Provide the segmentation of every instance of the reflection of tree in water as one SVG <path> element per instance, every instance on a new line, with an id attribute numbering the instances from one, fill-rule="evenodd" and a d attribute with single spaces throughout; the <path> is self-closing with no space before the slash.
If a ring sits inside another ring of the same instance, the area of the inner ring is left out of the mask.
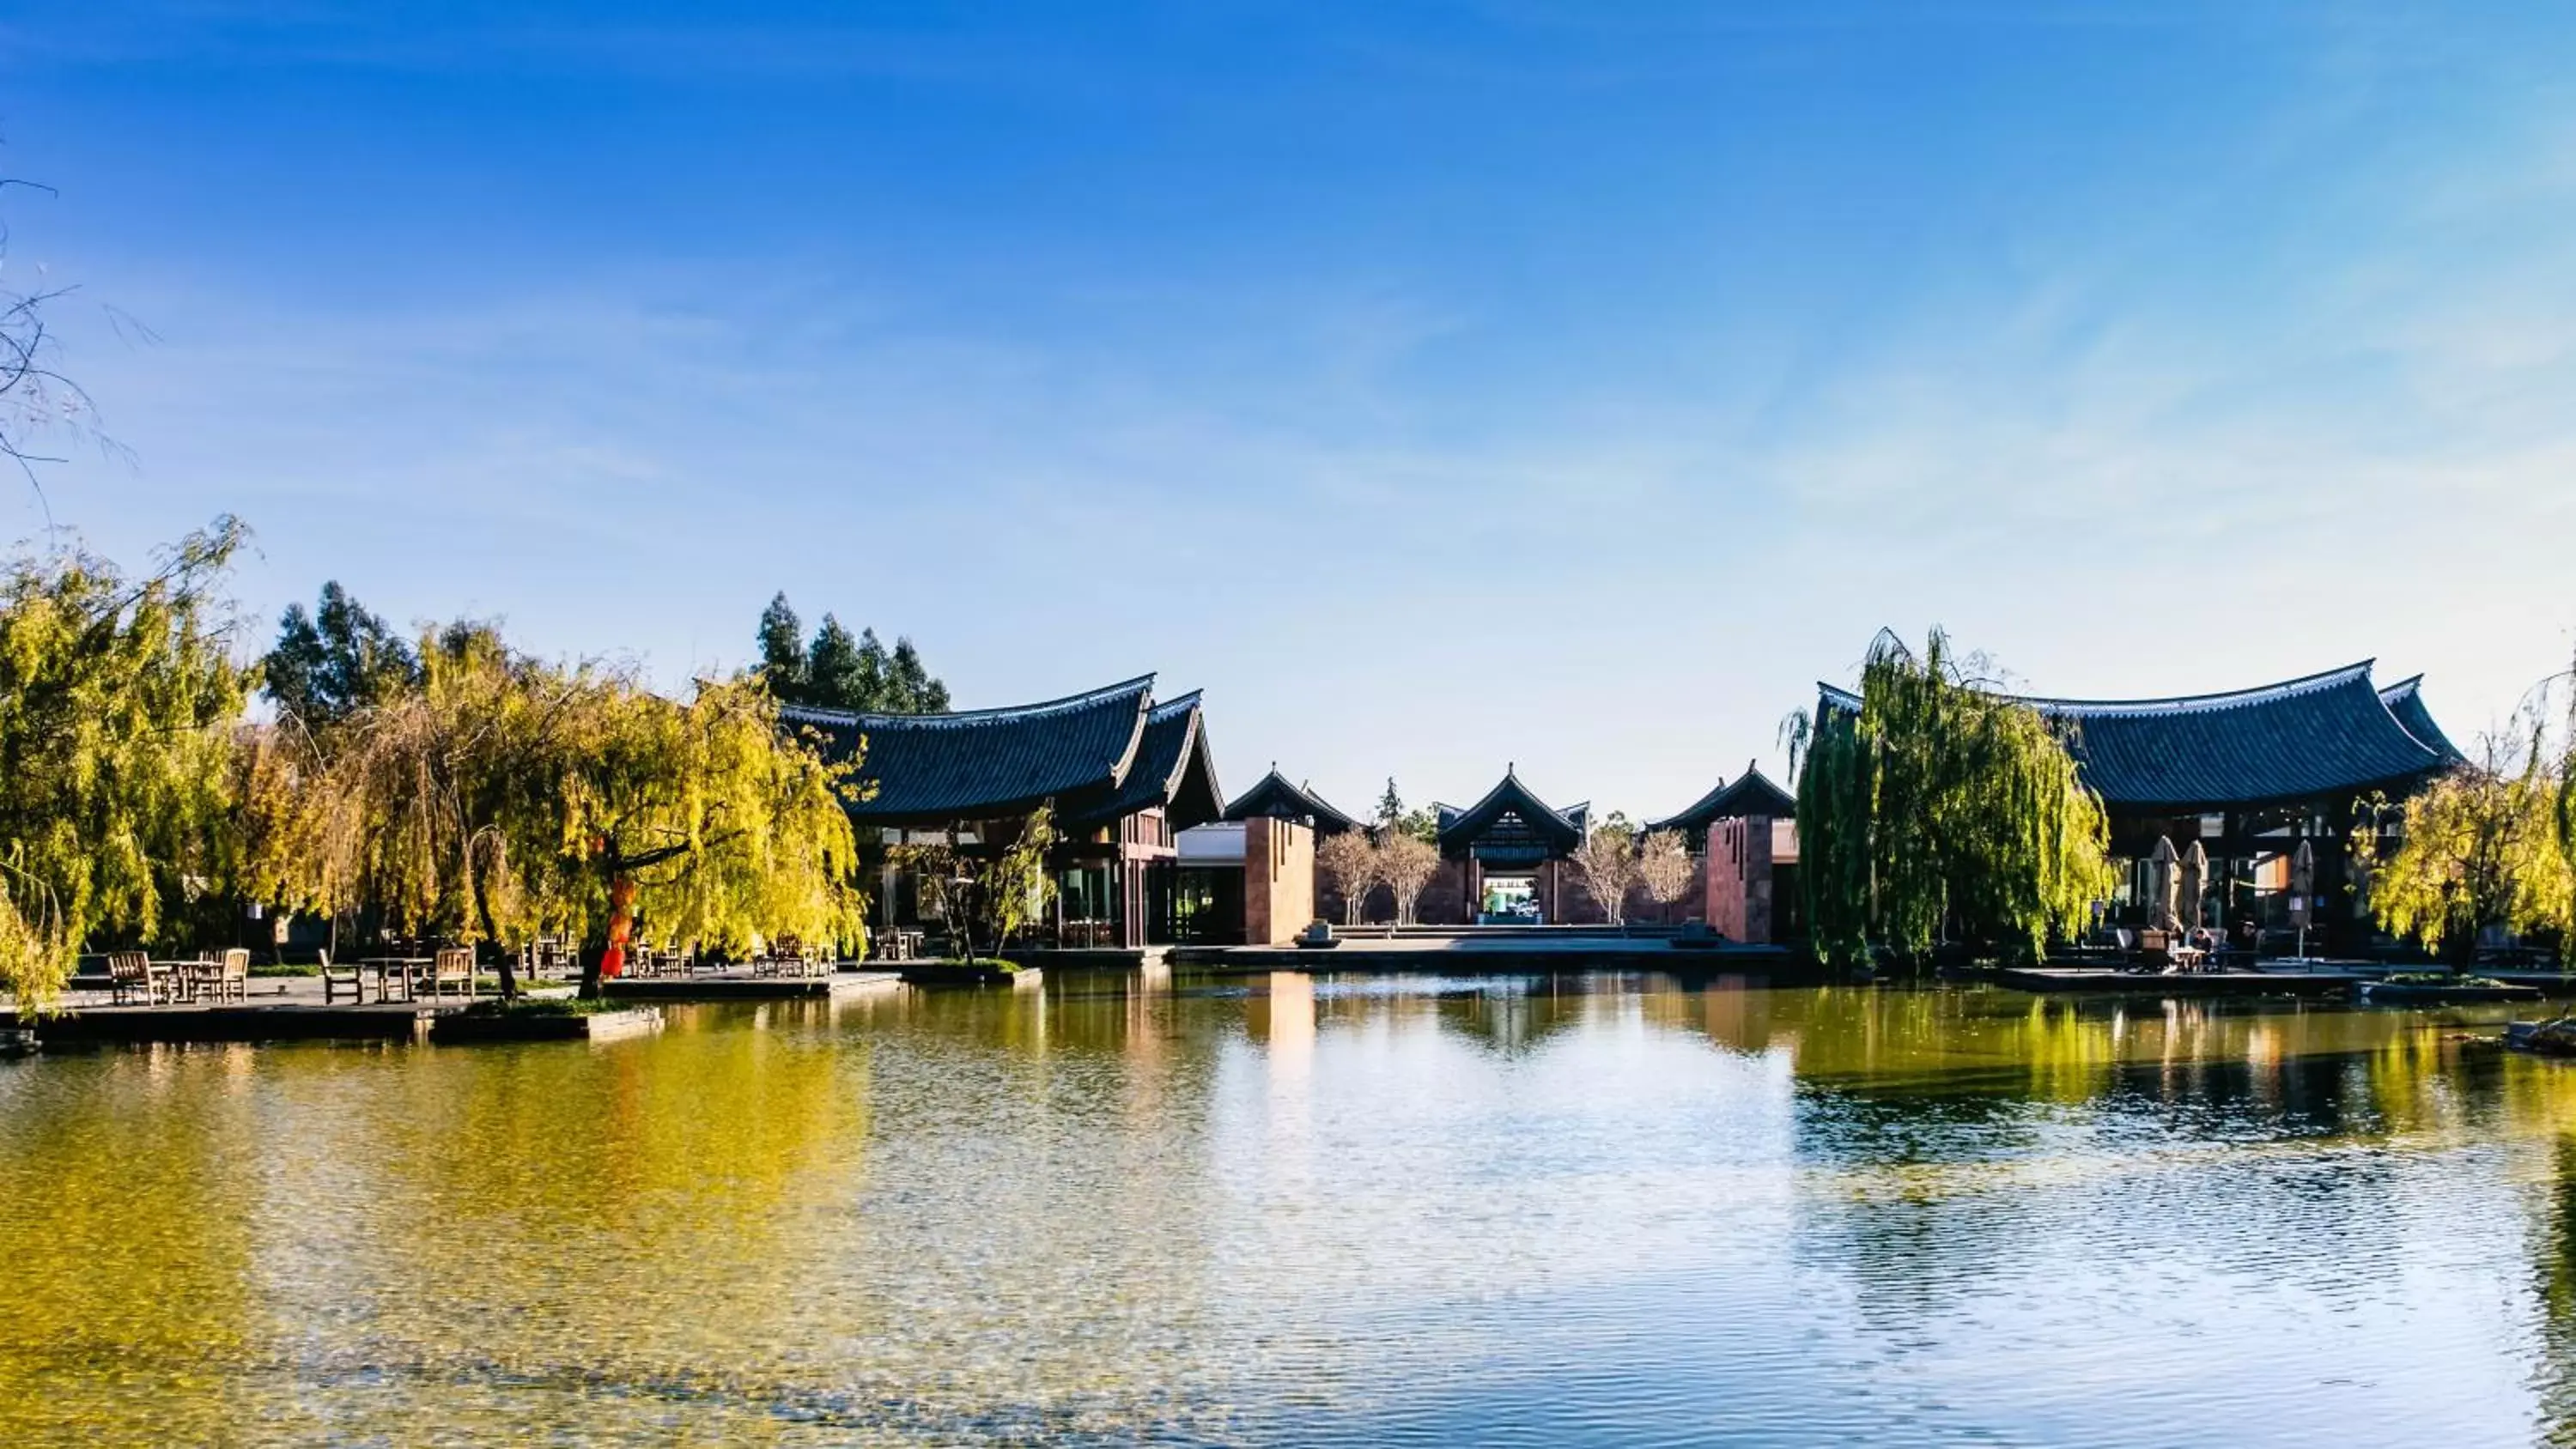
<path id="1" fill-rule="evenodd" d="M 2538 1261 L 2535 1287 L 2540 1309 L 2540 1353 L 2533 1377 L 2546 1443 L 2576 1446 L 2576 1139 L 2561 1136 L 2552 1148 L 2552 1170 L 2546 1184 L 2540 1221 L 2532 1236 Z"/>
<path id="2" fill-rule="evenodd" d="M 2287 1243 L 2378 1239 L 2421 1193 L 2407 1153 L 2345 1150 L 2406 1137 L 2446 1145 L 2467 1130 L 2486 1137 L 2576 1115 L 2576 1073 L 2541 1100 L 2518 1103 L 2499 1085 L 2497 1056 L 2462 1047 L 2459 1030 L 2412 1013 L 1975 1001 L 1874 1002 L 1821 995 L 1775 1014 L 1798 1037 L 1797 1144 L 1804 1171 L 1798 1260 L 1847 1284 L 1863 1322 L 1893 1351 L 1931 1342 L 1990 1332 L 2023 1322 L 2012 1295 L 2046 1291 L 2029 1277 L 2038 1244 L 2068 1260 L 2191 1262 L 2208 1273 L 2253 1272 Z M 2562 1246 L 2551 1286 L 2564 1294 L 2576 1279 Z M 2576 1187 L 2561 1186 L 2559 1223 L 2576 1222 Z M 2571 1318 L 2562 1361 L 2576 1356 L 2576 1316 Z"/>
<path id="3" fill-rule="evenodd" d="M 1616 977 L 1587 982 L 1579 978 L 1547 977 L 1522 983 L 1510 990 L 1469 989 L 1446 992 L 1435 998 L 1434 1012 L 1442 1030 L 1477 1043 L 1495 1055 L 1508 1058 L 1528 1055 L 1551 1038 L 1569 1030 L 1627 995 Z"/>
<path id="4" fill-rule="evenodd" d="M 257 1083 L 249 1071 L 251 1049 L 157 1047 L 28 1065 L 0 1115 L 0 1196 L 16 1228 L 0 1335 L 0 1443 L 99 1442 L 218 1442 L 245 1417 L 235 1366 L 275 1353 L 260 1337 L 265 1321 L 253 1272 L 263 1202 Z"/>

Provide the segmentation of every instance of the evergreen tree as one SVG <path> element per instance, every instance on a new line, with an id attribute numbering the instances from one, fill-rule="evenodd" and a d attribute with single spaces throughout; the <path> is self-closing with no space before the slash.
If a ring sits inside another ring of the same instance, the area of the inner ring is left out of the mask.
<path id="1" fill-rule="evenodd" d="M 863 631 L 858 652 L 858 689 L 867 702 L 862 708 L 887 713 L 907 713 L 911 712 L 893 693 L 892 667 L 887 652 L 871 627 Z"/>
<path id="2" fill-rule="evenodd" d="M 1389 776 L 1377 810 L 1376 823 L 1382 826 L 1392 826 L 1400 823 L 1404 815 L 1404 804 L 1395 780 Z"/>
<path id="3" fill-rule="evenodd" d="M 316 610 L 309 615 L 301 604 L 291 604 L 281 617 L 277 642 L 263 660 L 264 688 L 280 710 L 313 729 L 335 724 L 418 683 L 421 665 L 411 646 L 382 619 L 362 607 L 336 580 L 323 585 Z"/>
<path id="4" fill-rule="evenodd" d="M 889 711 L 914 714 L 946 713 L 950 706 L 948 692 L 942 682 L 928 675 L 915 646 L 908 637 L 899 637 L 893 654 L 889 678 Z"/>
<path id="5" fill-rule="evenodd" d="M 952 703 L 945 684 L 930 674 L 909 637 L 900 637 L 891 652 L 870 627 L 853 636 L 832 614 L 826 614 L 808 646 L 801 638 L 801 621 L 781 591 L 762 613 L 757 634 L 762 672 L 772 694 L 782 701 L 856 712 L 912 714 L 949 712 Z"/>
<path id="6" fill-rule="evenodd" d="M 802 624 L 783 591 L 776 594 L 761 615 L 757 636 L 763 678 L 773 696 L 790 703 L 805 703 L 808 686 L 808 662 L 802 635 Z"/>
<path id="7" fill-rule="evenodd" d="M 806 662 L 806 701 L 815 706 L 837 710 L 866 711 L 874 708 L 874 692 L 866 681 L 863 647 L 830 612 L 826 614 L 815 634 Z"/>

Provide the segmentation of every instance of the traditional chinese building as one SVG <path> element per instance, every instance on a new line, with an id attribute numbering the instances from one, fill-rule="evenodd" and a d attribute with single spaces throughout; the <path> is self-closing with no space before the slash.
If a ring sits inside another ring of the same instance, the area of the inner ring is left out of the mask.
<path id="1" fill-rule="evenodd" d="M 905 844 L 940 844 L 972 859 L 1007 847 L 1038 808 L 1051 806 L 1061 837 L 1050 856 L 1059 887 L 1051 918 L 1037 933 L 1043 945 L 1132 948 L 1170 939 L 1178 885 L 1176 831 L 1216 818 L 1223 808 L 1197 692 L 1157 703 L 1149 675 L 1062 699 L 1004 708 L 933 715 L 876 715 L 788 707 L 784 720 L 821 735 L 827 758 L 857 758 L 866 796 L 846 805 L 864 846 L 880 863 L 875 915 L 881 926 L 937 926 L 922 919 L 920 884 L 895 856 Z"/>
<path id="2" fill-rule="evenodd" d="M 1302 823 L 1319 836 L 1330 836 L 1360 828 L 1360 822 L 1329 804 L 1305 785 L 1291 783 L 1274 765 L 1265 777 L 1224 809 L 1223 820 L 1236 823 L 1258 816 Z"/>
<path id="3" fill-rule="evenodd" d="M 2342 954 L 2372 945 L 2364 881 L 2355 879 L 2348 846 L 2354 830 L 2394 831 L 2389 817 L 2364 803 L 2379 797 L 2398 802 L 2461 759 L 2420 698 L 2420 675 L 2381 689 L 2368 662 L 2226 694 L 2123 701 L 2024 698 L 2061 730 L 2082 778 L 2105 804 L 2119 884 L 2102 909 L 2106 922 L 2138 926 L 2151 918 L 2150 864 L 2163 840 L 2180 852 L 2198 841 L 2210 861 L 2199 925 L 2223 929 L 2235 941 L 2289 932 L 2302 917 L 2309 923 L 2308 950 Z M 1861 701 L 1847 691 L 1820 685 L 1822 709 L 1856 711 Z"/>
<path id="4" fill-rule="evenodd" d="M 1589 802 L 1558 809 L 1538 798 L 1507 765 L 1506 775 L 1472 806 L 1435 805 L 1438 847 L 1444 862 L 1442 876 L 1426 894 L 1422 921 L 1569 923 L 1601 915 L 1565 861 L 1587 839 L 1591 826 Z"/>
<path id="5" fill-rule="evenodd" d="M 1692 889 L 1674 908 L 1686 918 L 1698 918 L 1731 940 L 1761 945 L 1805 935 L 1803 905 L 1799 896 L 1794 799 L 1749 761 L 1745 772 L 1731 781 L 1723 780 L 1681 812 L 1646 825 L 1647 834 L 1668 830 L 1681 833 L 1697 865 Z"/>

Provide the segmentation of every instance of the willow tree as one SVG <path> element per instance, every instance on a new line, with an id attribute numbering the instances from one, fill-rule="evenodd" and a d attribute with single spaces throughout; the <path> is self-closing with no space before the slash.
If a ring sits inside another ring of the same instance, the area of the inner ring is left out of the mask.
<path id="1" fill-rule="evenodd" d="M 1873 642 L 1863 668 L 1857 709 L 1832 704 L 1790 720 L 1802 877 L 1817 951 L 1842 965 L 1865 961 L 1874 941 L 1915 958 L 1947 939 L 2037 956 L 2052 933 L 2071 933 L 2112 886 L 2102 802 L 2081 782 L 2065 741 L 2036 709 L 1984 686 L 1961 667 L 1945 635 L 1935 629 L 1920 656 L 1884 630 Z"/>
<path id="2" fill-rule="evenodd" d="M 2486 738 L 2478 760 L 2454 767 L 2404 802 L 2395 848 L 2384 848 L 2378 830 L 2355 830 L 2350 845 L 2357 872 L 2368 879 L 2368 906 L 2380 926 L 2398 935 L 2412 938 L 2436 955 L 2464 961 L 2488 926 L 2519 933 L 2556 932 L 2563 947 L 2576 947 L 2576 881 L 2564 832 L 2565 758 L 2549 747 L 2543 715 L 2526 708 L 2513 730 Z M 2363 802 L 2374 818 L 2392 807 L 2376 800 Z"/>
<path id="3" fill-rule="evenodd" d="M 247 698 L 250 677 L 232 658 L 233 622 L 218 590 L 247 530 L 226 516 L 168 551 L 149 575 L 129 579 L 110 563 L 74 548 L 19 555 L 0 579 L 0 981 L 24 1010 L 43 1007 L 60 989 L 86 939 L 158 940 L 173 905 L 224 877 L 230 738 Z"/>
<path id="4" fill-rule="evenodd" d="M 421 641 L 419 687 L 358 711 L 314 743 L 306 766 L 291 747 L 268 746 L 286 762 L 266 765 L 269 793 L 245 804 L 296 849 L 253 850 L 282 903 L 313 910 L 373 907 L 398 928 L 473 942 L 561 932 L 583 942 L 585 995 L 621 958 L 638 917 L 665 939 L 746 951 L 761 937 L 791 934 L 815 942 L 864 936 L 854 839 L 842 801 L 861 792 L 851 763 L 827 763 L 810 740 L 782 732 L 775 702 L 753 679 L 701 682 L 685 704 L 656 694 L 630 671 L 540 661 L 511 651 L 488 625 L 458 624 Z M 516 990 L 505 954 L 503 991 Z"/>
<path id="5" fill-rule="evenodd" d="M 1023 821 L 1013 839 L 983 865 L 981 886 L 987 920 L 998 952 L 1007 950 L 1013 935 L 1043 917 L 1057 890 L 1056 875 L 1049 868 L 1050 854 L 1059 837 L 1051 807 L 1042 806 Z M 971 937 L 968 958 L 973 960 Z"/>
<path id="6" fill-rule="evenodd" d="M 776 934 L 865 948 L 864 901 L 856 886 L 858 848 L 844 803 L 869 792 L 856 776 L 857 761 L 826 762 L 812 738 L 782 732 L 776 701 L 752 678 L 700 682 L 685 705 L 666 699 L 624 675 L 608 675 L 580 694 L 571 752 L 550 789 L 564 805 L 557 883 L 547 902 L 583 939 L 621 948 L 637 914 L 661 937 L 740 953 Z M 596 994 L 602 959 L 585 955 L 585 994 Z"/>

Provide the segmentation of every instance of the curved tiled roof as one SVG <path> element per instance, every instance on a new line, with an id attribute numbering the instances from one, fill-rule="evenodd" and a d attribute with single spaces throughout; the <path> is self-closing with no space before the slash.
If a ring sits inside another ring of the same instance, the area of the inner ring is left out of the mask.
<path id="1" fill-rule="evenodd" d="M 1749 761 L 1746 772 L 1731 783 L 1723 781 L 1677 815 L 1646 824 L 1646 832 L 1675 829 L 1697 835 L 1705 832 L 1710 824 L 1719 819 L 1758 816 L 1774 818 L 1794 818 L 1797 804 L 1792 796 L 1761 773 L 1756 763 Z"/>
<path id="2" fill-rule="evenodd" d="M 1122 781 L 1107 798 L 1067 803 L 1067 823 L 1080 829 L 1113 822 L 1124 816 L 1157 807 L 1168 809 L 1176 829 L 1217 819 L 1222 807 L 1205 732 L 1199 692 L 1154 705 L 1148 713 L 1135 756 Z"/>
<path id="3" fill-rule="evenodd" d="M 2435 721 L 2421 698 L 2421 674 L 2379 690 L 2381 700 L 2411 737 L 2450 763 L 2459 763 L 2465 759 Z"/>
<path id="4" fill-rule="evenodd" d="M 1581 844 L 1587 832 L 1588 802 L 1559 811 L 1537 798 L 1509 768 L 1504 778 L 1474 805 L 1462 809 L 1443 805 L 1437 807 L 1439 846 L 1445 854 L 1463 850 L 1507 814 L 1516 814 L 1531 832 L 1555 850 L 1568 851 Z"/>
<path id="5" fill-rule="evenodd" d="M 1274 766 L 1262 780 L 1224 809 L 1222 818 L 1234 822 L 1258 815 L 1308 823 L 1321 835 L 1339 834 L 1357 828 L 1359 823 L 1304 786 L 1290 783 Z"/>
<path id="6" fill-rule="evenodd" d="M 865 825 L 930 825 L 1023 813 L 1052 798 L 1117 789 L 1126 778 L 1148 723 L 1152 674 L 1044 703 L 978 711 L 927 715 L 860 714 L 799 707 L 782 708 L 783 720 L 821 733 L 827 758 L 844 759 L 863 749 L 859 777 L 876 785 L 874 798 L 848 806 L 853 821 Z"/>
<path id="7" fill-rule="evenodd" d="M 2409 730 L 2370 679 L 2370 660 L 2345 667 L 2257 688 L 2208 695 L 2125 701 L 2020 698 L 2066 728 L 2068 744 L 2086 783 L 2114 809 L 2229 807 L 2349 794 L 2418 779 L 2453 761 Z M 1851 692 L 1820 685 L 1823 708 L 1855 711 L 1861 702 Z"/>

